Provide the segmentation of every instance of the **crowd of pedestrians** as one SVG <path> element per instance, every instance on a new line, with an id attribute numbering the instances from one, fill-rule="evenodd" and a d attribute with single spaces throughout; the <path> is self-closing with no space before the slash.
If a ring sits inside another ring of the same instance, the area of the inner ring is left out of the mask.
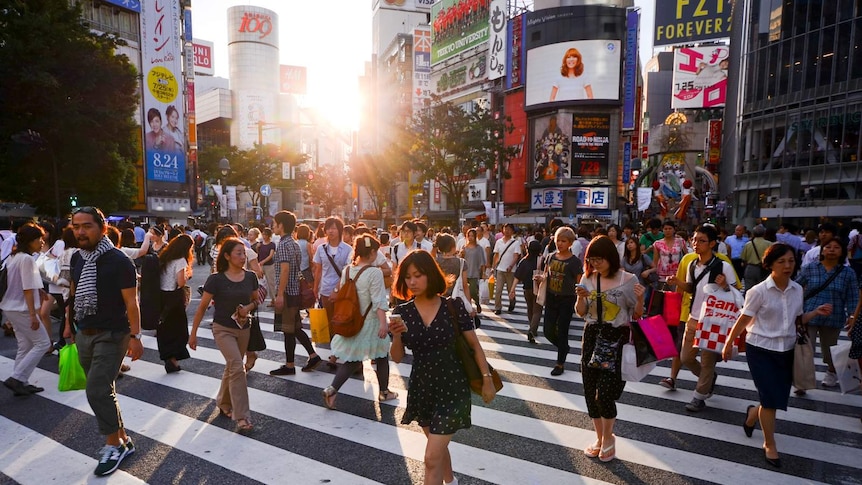
<path id="1" fill-rule="evenodd" d="M 850 359 L 862 359 L 862 327 L 855 325 L 861 309 L 862 235 L 825 223 L 804 237 L 790 223 L 777 228 L 735 226 L 731 235 L 707 223 L 694 228 L 690 238 L 671 220 L 649 220 L 640 232 L 634 226 L 572 227 L 554 219 L 547 227 L 518 228 L 514 225 L 464 224 L 456 235 L 448 228 L 434 229 L 417 219 L 384 229 L 346 224 L 334 216 L 313 227 L 298 223 L 294 214 L 281 210 L 268 226 L 245 228 L 240 224 L 200 227 L 108 223 L 99 209 L 84 207 L 55 227 L 27 223 L 7 232 L 1 245 L 9 286 L 0 306 L 8 332 L 19 340 L 15 367 L 3 384 L 20 397 L 44 391 L 28 381 L 40 358 L 74 340 L 88 378 L 86 392 L 101 434 L 107 438 L 95 474 L 110 475 L 135 448 L 123 425 L 114 382 L 129 370 L 122 357 L 141 357 L 141 328 L 154 318 L 159 354 L 168 374 L 177 373 L 196 345 L 206 312 L 212 310 L 212 336 L 226 363 L 215 403 L 221 415 L 234 421 L 238 433 L 255 430 L 246 377 L 257 361 L 258 308 L 274 311 L 274 330 L 284 334 L 285 363 L 267 371 L 274 377 L 295 375 L 297 341 L 309 356 L 300 370 L 310 373 L 323 363 L 335 370 L 332 383 L 321 392 L 324 406 L 335 410 L 339 389 L 370 360 L 376 367 L 379 402 L 399 398 L 389 387 L 389 359 L 400 362 L 409 348 L 414 356 L 403 423 L 418 422 L 428 438 L 425 456 L 426 483 L 456 483 L 447 447 L 455 431 L 470 427 L 470 387 L 453 345 L 457 335 L 464 336 L 483 375 L 482 398 L 488 403 L 495 395 L 489 368 L 475 331 L 482 323 L 482 306 L 498 315 L 515 311 L 517 285 L 522 285 L 528 319 L 527 342 L 548 341 L 558 349 L 551 376 L 578 369 L 583 377 L 586 405 L 597 439 L 583 450 L 586 455 L 607 462 L 616 458 L 616 403 L 625 388 L 618 351 L 609 363 L 596 360 L 607 344 L 628 342 L 631 322 L 647 314 L 658 293 L 681 292 L 680 321 L 667 322 L 679 356 L 672 360 L 670 376 L 659 381 L 668 391 L 676 391 L 677 377 L 684 367 L 698 378 L 686 411 L 703 412 L 719 381 L 716 363 L 735 357 L 727 346 L 723 353 L 701 351 L 693 345 L 708 285 L 728 292 L 733 287 L 746 294 L 740 317 L 728 334 L 731 340 L 745 331 L 748 363 L 760 400 L 749 407 L 742 427 L 748 437 L 759 422 L 764 434 L 764 457 L 770 465 L 781 466 L 775 437 L 776 411 L 788 409 L 794 348 L 799 333 L 818 345 L 827 370 L 821 385 L 835 388 L 838 378 L 830 350 L 845 331 L 852 342 Z M 328 356 L 320 355 L 303 327 L 303 288 L 310 288 L 317 303 L 332 322 L 336 294 L 347 278 L 354 280 L 363 317 L 361 330 L 354 336 L 333 335 Z M 579 365 L 568 365 L 570 327 L 575 314 L 586 321 Z M 186 314 L 192 292 L 187 283 L 201 266 L 209 272 L 190 329 Z"/>

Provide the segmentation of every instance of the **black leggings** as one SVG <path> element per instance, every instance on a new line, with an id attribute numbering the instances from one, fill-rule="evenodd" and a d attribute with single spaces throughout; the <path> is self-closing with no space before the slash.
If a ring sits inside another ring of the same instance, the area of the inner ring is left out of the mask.
<path id="1" fill-rule="evenodd" d="M 342 386 L 356 371 L 360 369 L 362 365 L 362 361 L 355 361 L 342 364 L 338 369 L 332 383 L 332 386 L 338 391 Z M 388 391 L 389 375 L 389 365 L 388 356 L 374 359 L 375 361 L 379 388 L 381 393 Z"/>
<path id="2" fill-rule="evenodd" d="M 588 323 L 583 333 L 581 367 L 585 398 L 589 416 L 593 418 L 602 418 L 609 419 L 616 418 L 617 414 L 616 402 L 621 396 L 626 383 L 621 376 L 621 351 L 622 345 L 620 345 L 616 360 L 616 371 L 612 372 L 588 367 L 587 364 L 591 359 L 599 331 L 603 332 L 603 337 L 621 342 L 627 342 L 629 338 L 629 326 L 615 328 L 608 324 Z"/>
<path id="3" fill-rule="evenodd" d="M 298 307 L 285 308 L 285 312 L 281 314 L 282 319 L 282 330 L 284 333 L 284 345 L 287 363 L 293 363 L 295 360 L 295 352 L 297 339 L 309 355 L 309 356 L 315 353 L 312 343 L 309 337 L 301 327 L 301 318 Z"/>

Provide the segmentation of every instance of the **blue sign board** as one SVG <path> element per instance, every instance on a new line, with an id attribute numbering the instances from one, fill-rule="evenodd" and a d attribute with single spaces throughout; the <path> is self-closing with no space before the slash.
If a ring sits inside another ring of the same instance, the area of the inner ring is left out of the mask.
<path id="1" fill-rule="evenodd" d="M 271 185 L 267 184 L 263 184 L 260 188 L 260 194 L 265 197 L 269 197 L 272 193 L 272 189 Z"/>
<path id="2" fill-rule="evenodd" d="M 141 12 L 141 0 L 103 0 L 104 2 L 126 9 L 139 13 Z"/>
<path id="3" fill-rule="evenodd" d="M 623 165 L 622 182 L 626 184 L 630 183 L 631 169 L 631 142 L 624 142 L 623 151 Z"/>
<path id="4" fill-rule="evenodd" d="M 630 131 L 635 129 L 635 116 L 637 89 L 636 83 L 637 73 L 638 32 L 639 20 L 639 12 L 633 10 L 628 12 L 627 17 L 627 28 L 625 54 L 625 63 L 623 83 L 624 97 L 623 104 L 622 131 Z"/>

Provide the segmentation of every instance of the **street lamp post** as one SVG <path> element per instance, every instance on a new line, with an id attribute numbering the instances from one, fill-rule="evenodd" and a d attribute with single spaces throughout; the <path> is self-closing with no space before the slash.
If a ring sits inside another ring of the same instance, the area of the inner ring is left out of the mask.
<path id="1" fill-rule="evenodd" d="M 230 171 L 230 164 L 229 160 L 224 156 L 219 162 L 219 169 L 223 177 L 226 177 Z M 221 213 L 221 207 L 222 203 L 227 204 L 227 193 L 226 186 L 222 185 L 222 179 L 218 178 L 218 183 L 222 190 L 222 194 L 220 195 L 219 206 L 219 210 Z M 230 220 L 230 210 L 228 206 L 228 217 Z M 221 216 L 219 213 L 219 219 Z"/>

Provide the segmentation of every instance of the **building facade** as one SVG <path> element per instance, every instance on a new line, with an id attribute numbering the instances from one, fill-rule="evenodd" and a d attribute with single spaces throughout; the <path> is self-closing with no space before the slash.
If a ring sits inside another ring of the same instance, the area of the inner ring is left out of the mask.
<path id="1" fill-rule="evenodd" d="M 762 0 L 747 3 L 735 13 L 742 28 L 734 26 L 732 48 L 739 53 L 739 89 L 731 94 L 737 98 L 727 106 L 735 110 L 736 132 L 730 135 L 734 186 L 727 194 L 735 221 L 752 223 L 765 219 L 780 219 L 812 227 L 825 218 L 841 221 L 862 215 L 862 173 L 859 162 L 862 153 L 862 3 L 849 0 L 817 1 L 795 1 Z"/>

